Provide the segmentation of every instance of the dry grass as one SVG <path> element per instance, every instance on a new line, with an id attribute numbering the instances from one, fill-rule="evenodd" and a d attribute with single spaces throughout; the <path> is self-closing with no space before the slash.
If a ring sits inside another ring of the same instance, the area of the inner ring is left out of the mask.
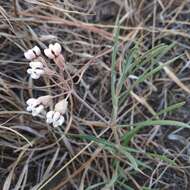
<path id="1" fill-rule="evenodd" d="M 189 13 L 190 3 L 186 0 L 109 0 L 105 1 L 97 0 L 22 0 L 5 1 L 1 0 L 0 6 L 0 101 L 0 189 L 10 190 L 30 189 L 34 190 L 47 189 L 55 190 L 64 189 L 81 189 L 89 190 L 94 189 L 109 190 L 134 189 L 140 190 L 161 189 L 188 190 L 190 186 L 189 158 L 190 154 L 189 133 L 189 98 L 190 92 L 189 79 L 189 48 Z M 45 48 L 51 42 L 59 42 L 64 49 L 63 54 L 67 63 L 68 74 L 65 79 L 53 63 L 48 62 L 48 66 L 57 72 L 57 76 L 50 78 L 44 77 L 36 82 L 30 79 L 26 73 L 28 63 L 23 56 L 23 52 L 35 45 Z M 30 97 L 36 97 L 47 94 L 54 95 L 63 95 L 65 91 L 73 93 L 70 98 L 66 124 L 58 130 L 53 128 L 45 123 L 43 118 L 33 117 L 26 110 L 26 100 Z M 133 63 L 134 68 L 124 77 L 121 89 L 118 82 L 123 73 L 124 60 L 134 53 Z M 156 48 L 159 44 L 164 44 L 157 56 L 165 51 L 167 52 L 158 60 L 151 52 L 147 57 L 141 58 L 150 50 Z M 114 31 L 117 31 L 116 21 L 119 17 L 120 31 L 115 41 Z M 176 44 L 167 51 L 168 46 L 174 42 Z M 147 59 L 146 64 L 141 63 Z"/>

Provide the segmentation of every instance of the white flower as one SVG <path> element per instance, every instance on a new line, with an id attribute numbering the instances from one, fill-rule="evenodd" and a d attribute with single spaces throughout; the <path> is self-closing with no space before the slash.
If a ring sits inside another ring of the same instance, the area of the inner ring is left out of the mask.
<path id="1" fill-rule="evenodd" d="M 39 79 L 41 75 L 45 74 L 44 73 L 44 70 L 40 69 L 36 69 L 30 68 L 31 69 L 27 69 L 27 73 L 30 74 L 33 79 Z"/>
<path id="2" fill-rule="evenodd" d="M 61 113 L 54 111 L 49 111 L 46 115 L 46 122 L 50 124 L 52 123 L 54 127 L 56 127 L 60 126 L 64 123 L 65 119 L 64 118 L 62 114 L 61 116 Z"/>
<path id="3" fill-rule="evenodd" d="M 41 51 L 38 46 L 33 47 L 32 49 L 30 49 L 24 53 L 25 58 L 28 60 L 32 60 L 38 57 L 39 55 L 40 57 Z"/>
<path id="4" fill-rule="evenodd" d="M 38 106 L 32 110 L 32 115 L 35 116 L 39 115 L 45 111 L 44 108 L 44 106 L 42 105 L 40 105 Z"/>
<path id="5" fill-rule="evenodd" d="M 67 99 L 64 99 L 62 100 L 55 105 L 55 111 L 62 113 L 60 114 L 65 114 L 67 110 L 68 104 L 68 103 Z"/>
<path id="6" fill-rule="evenodd" d="M 35 116 L 45 113 L 45 108 L 51 105 L 52 103 L 52 96 L 46 95 L 47 96 L 43 96 L 36 98 L 38 99 L 34 98 L 31 98 L 26 101 L 27 106 L 26 110 L 32 113 L 33 116 Z"/>
<path id="7" fill-rule="evenodd" d="M 40 102 L 36 100 L 38 99 L 33 98 L 31 98 L 27 100 L 26 104 L 28 105 L 27 110 L 28 111 L 32 111 L 33 108 L 37 106 Z"/>
<path id="8" fill-rule="evenodd" d="M 56 127 L 61 126 L 64 122 L 65 120 L 63 116 L 61 115 L 58 120 L 53 122 L 53 126 Z"/>
<path id="9" fill-rule="evenodd" d="M 46 122 L 49 124 L 53 123 L 53 115 L 55 111 L 49 111 L 48 113 L 47 111 L 46 118 Z"/>
<path id="10" fill-rule="evenodd" d="M 54 43 L 56 44 L 51 44 L 50 43 L 49 48 L 45 49 L 44 52 L 47 57 L 51 59 L 53 59 L 60 55 L 62 49 L 60 44 L 58 43 Z"/>
<path id="11" fill-rule="evenodd" d="M 40 115 L 39 114 L 44 112 L 44 105 L 42 105 L 40 101 L 38 100 L 40 99 L 31 98 L 29 99 L 28 99 L 26 103 L 27 105 L 27 106 L 26 110 L 33 113 L 31 114 L 34 116 Z"/>
<path id="12" fill-rule="evenodd" d="M 41 75 L 43 75 L 45 73 L 43 65 L 41 62 L 30 62 L 29 64 L 30 68 L 28 70 L 27 68 L 27 73 L 30 74 L 33 79 L 39 79 Z"/>

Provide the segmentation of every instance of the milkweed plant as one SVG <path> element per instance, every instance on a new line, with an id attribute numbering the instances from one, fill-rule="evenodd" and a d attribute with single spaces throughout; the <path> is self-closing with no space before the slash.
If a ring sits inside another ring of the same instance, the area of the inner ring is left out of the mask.
<path id="1" fill-rule="evenodd" d="M 47 124 L 52 124 L 53 127 L 57 127 L 62 125 L 65 121 L 65 115 L 67 111 L 68 103 L 68 99 L 70 95 L 70 94 L 69 90 L 64 93 L 65 95 L 66 93 L 66 98 L 61 99 L 61 100 L 54 104 L 53 105 L 53 100 L 54 96 L 49 95 L 41 96 L 37 98 L 29 98 L 26 102 L 27 106 L 26 110 L 32 114 L 32 116 L 45 116 Z M 27 72 L 33 80 L 37 80 L 41 77 L 46 75 L 49 76 L 56 74 L 49 68 L 47 63 L 45 59 L 42 55 L 40 48 L 36 46 L 31 49 L 27 50 L 24 54 L 25 58 L 29 61 L 29 67 L 27 70 Z M 43 50 L 46 57 L 54 61 L 55 64 L 63 71 L 64 71 L 65 65 L 65 60 L 62 54 L 61 55 L 62 48 L 60 44 L 58 43 L 54 43 L 56 44 L 50 44 L 48 48 Z"/>

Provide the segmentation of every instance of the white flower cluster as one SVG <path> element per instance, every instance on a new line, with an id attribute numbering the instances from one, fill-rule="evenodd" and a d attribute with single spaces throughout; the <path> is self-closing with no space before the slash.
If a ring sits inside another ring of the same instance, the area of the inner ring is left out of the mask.
<path id="1" fill-rule="evenodd" d="M 41 55 L 41 51 L 38 46 L 33 47 L 32 49 L 30 49 L 24 53 L 25 58 L 28 60 L 33 60 Z"/>
<path id="2" fill-rule="evenodd" d="M 50 43 L 49 48 L 45 49 L 44 52 L 44 53 L 48 58 L 53 59 L 54 59 L 60 55 L 62 49 L 60 44 L 58 43 L 53 44 L 55 45 L 51 44 Z"/>
<path id="3" fill-rule="evenodd" d="M 26 110 L 32 113 L 33 116 L 38 116 L 42 115 L 46 116 L 46 123 L 51 124 L 55 127 L 61 126 L 64 122 L 65 120 L 64 115 L 67 111 L 68 103 L 67 99 L 64 99 L 60 101 L 55 105 L 54 109 L 47 112 L 46 113 L 46 108 L 50 107 L 53 103 L 52 102 L 52 97 L 50 96 L 42 96 L 38 98 L 31 98 L 26 101 L 27 106 Z M 41 75 L 47 74 L 48 76 L 47 67 L 45 67 L 45 62 L 43 58 L 41 56 L 41 50 L 36 45 L 34 48 L 30 49 L 26 52 L 25 51 L 24 55 L 26 59 L 31 61 L 29 64 L 29 68 L 27 69 L 27 73 L 30 74 L 31 78 L 35 79 L 39 79 Z M 50 44 L 48 48 L 44 50 L 44 54 L 49 58 L 54 60 L 54 62 L 57 62 L 57 58 L 58 59 L 64 63 L 64 59 L 63 56 L 59 56 L 61 55 L 61 51 L 62 49 L 60 44 L 58 43 L 54 43 L 56 44 Z"/>
<path id="4" fill-rule="evenodd" d="M 42 96 L 38 98 L 37 99 L 33 98 L 28 99 L 26 103 L 27 105 L 27 106 L 26 110 L 32 113 L 33 116 L 37 116 L 41 114 L 44 114 L 45 112 L 45 108 L 51 105 L 52 103 L 52 97 L 48 95 L 46 96 Z"/>
<path id="5" fill-rule="evenodd" d="M 28 70 L 27 68 L 27 72 L 31 77 L 33 79 L 39 79 L 42 75 L 46 74 L 44 64 L 40 61 L 38 59 L 41 55 L 41 51 L 39 47 L 37 46 L 36 46 L 31 49 L 30 49 L 24 53 L 24 55 L 26 59 L 32 61 L 29 64 L 30 68 Z M 48 58 L 53 59 L 57 58 L 61 53 L 62 49 L 60 44 L 58 43 L 54 43 L 56 44 L 50 44 L 48 48 L 46 49 L 44 49 L 44 53 Z"/>
<path id="6" fill-rule="evenodd" d="M 65 99 L 62 100 L 56 104 L 54 110 L 52 110 L 46 113 L 45 108 L 46 108 L 52 104 L 52 97 L 50 96 L 42 96 L 38 98 L 37 99 L 33 98 L 28 99 L 26 103 L 27 105 L 27 106 L 26 110 L 32 113 L 33 117 L 34 116 L 46 115 L 46 122 L 49 124 L 53 124 L 54 128 L 55 127 L 61 126 L 64 123 L 65 119 L 63 115 L 66 113 L 68 104 L 68 101 Z"/>
<path id="7" fill-rule="evenodd" d="M 41 75 L 43 75 L 45 73 L 43 64 L 41 62 L 37 61 L 35 62 L 30 62 L 29 64 L 30 68 L 28 70 L 27 68 L 27 73 L 30 74 L 33 79 L 39 79 Z"/>
<path id="8" fill-rule="evenodd" d="M 46 115 L 46 122 L 50 124 L 52 123 L 54 127 L 56 127 L 62 125 L 64 122 L 65 121 L 64 116 L 62 116 L 59 112 L 53 111 L 49 111 Z"/>
<path id="9" fill-rule="evenodd" d="M 68 102 L 66 99 L 64 99 L 62 100 L 56 104 L 54 109 L 53 111 L 49 111 L 46 115 L 46 122 L 50 124 L 53 124 L 54 128 L 55 127 L 62 125 L 64 123 L 65 119 L 63 115 L 65 114 L 67 110 Z"/>
<path id="10" fill-rule="evenodd" d="M 40 103 L 38 100 L 39 99 L 31 98 L 29 99 L 28 99 L 26 103 L 27 105 L 27 106 L 26 110 L 33 113 L 31 114 L 34 116 L 40 115 L 43 111 L 44 113 L 44 106 L 41 104 Z"/>

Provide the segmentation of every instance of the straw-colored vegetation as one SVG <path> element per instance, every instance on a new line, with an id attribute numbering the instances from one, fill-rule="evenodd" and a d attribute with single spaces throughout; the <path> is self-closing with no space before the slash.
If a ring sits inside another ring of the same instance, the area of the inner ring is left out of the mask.
<path id="1" fill-rule="evenodd" d="M 188 190 L 190 178 L 189 163 L 190 151 L 189 134 L 190 102 L 189 98 L 190 92 L 189 78 L 190 68 L 189 40 L 190 24 L 190 4 L 188 0 L 55 0 L 0 0 L 0 7 L 0 150 L 0 189 L 7 190 L 39 190 L 43 189 L 60 190 L 161 190 Z M 38 45 L 42 53 L 40 59 L 44 63 L 34 67 L 24 56 L 24 52 Z M 55 53 L 47 49 L 49 44 L 61 44 L 56 46 Z M 41 96 L 38 109 L 32 107 Z M 59 120 L 51 119 L 56 115 Z M 50 112 L 48 118 L 45 111 Z"/>

